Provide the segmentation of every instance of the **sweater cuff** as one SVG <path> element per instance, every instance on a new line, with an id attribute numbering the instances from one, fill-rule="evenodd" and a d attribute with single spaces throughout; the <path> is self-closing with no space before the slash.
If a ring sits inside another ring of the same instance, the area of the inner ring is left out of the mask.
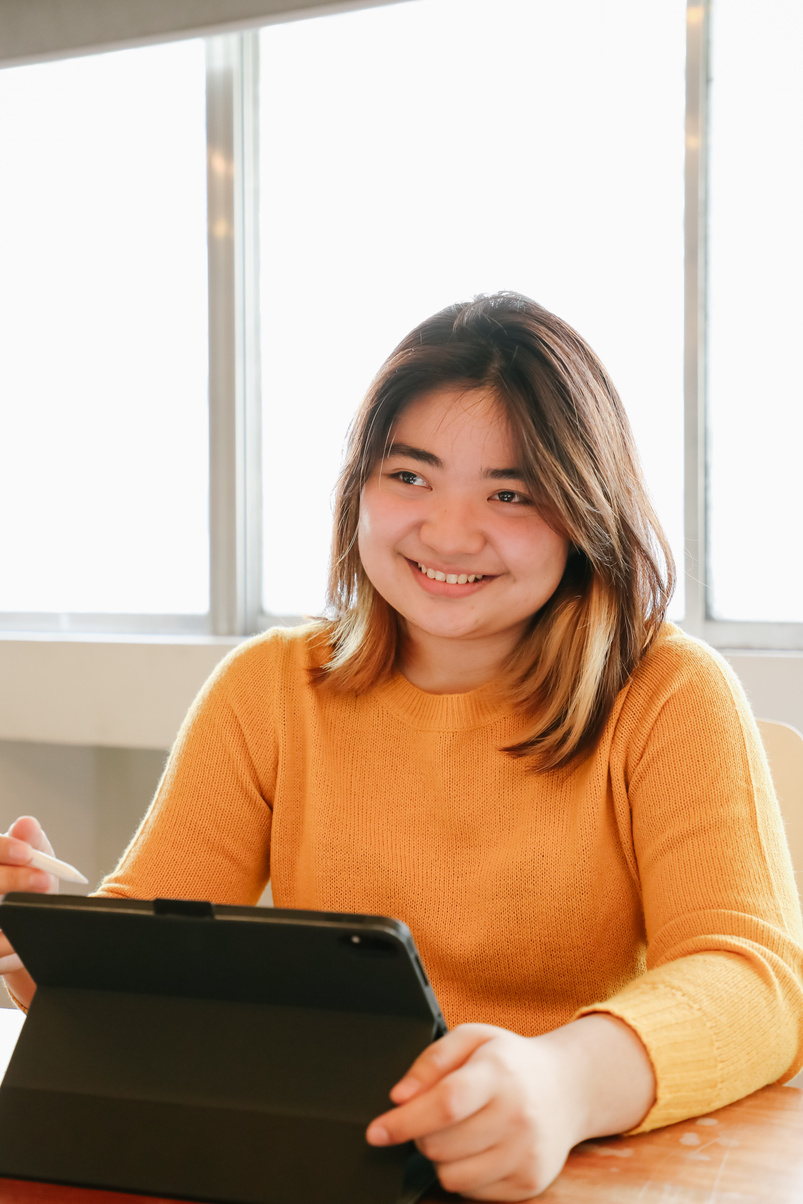
<path id="1" fill-rule="evenodd" d="M 580 1009 L 572 1019 L 591 1014 L 609 1014 L 625 1022 L 641 1040 L 651 1061 L 656 1080 L 656 1099 L 646 1116 L 627 1134 L 635 1134 L 671 1124 L 710 1111 L 721 1092 L 719 1061 L 714 1039 L 701 1009 L 681 991 L 664 983 L 652 985 L 641 981 L 638 991 L 624 990 L 606 1002 Z"/>

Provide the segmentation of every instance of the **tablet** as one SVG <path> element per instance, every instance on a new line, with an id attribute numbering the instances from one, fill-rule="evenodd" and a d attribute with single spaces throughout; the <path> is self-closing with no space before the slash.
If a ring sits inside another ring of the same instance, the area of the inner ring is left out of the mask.
<path id="1" fill-rule="evenodd" d="M 190 900 L 124 900 L 8 893 L 0 904 L 0 923 L 37 984 L 37 991 L 0 1091 L 0 1174 L 171 1196 L 249 1204 L 379 1204 L 413 1200 L 434 1178 L 431 1165 L 410 1147 L 368 1147 L 363 1133 L 370 1120 L 389 1106 L 388 1092 L 416 1056 L 447 1029 L 409 930 L 401 922 L 383 917 L 226 906 Z"/>

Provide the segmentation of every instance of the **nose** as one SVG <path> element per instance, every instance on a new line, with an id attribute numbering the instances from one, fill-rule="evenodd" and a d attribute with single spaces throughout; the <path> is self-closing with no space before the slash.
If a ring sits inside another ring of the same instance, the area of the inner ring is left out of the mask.
<path id="1" fill-rule="evenodd" d="M 428 514 L 420 529 L 420 537 L 428 547 L 445 559 L 479 554 L 485 546 L 486 538 L 478 517 L 470 505 L 452 501 L 445 503 Z"/>

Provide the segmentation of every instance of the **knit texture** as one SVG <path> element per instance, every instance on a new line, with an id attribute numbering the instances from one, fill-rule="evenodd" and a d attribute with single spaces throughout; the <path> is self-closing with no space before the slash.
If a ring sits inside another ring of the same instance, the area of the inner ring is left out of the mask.
<path id="1" fill-rule="evenodd" d="M 272 630 L 236 648 L 206 684 L 183 725 L 152 806 L 121 861 L 98 892 L 109 896 L 206 898 L 223 903 L 255 904 L 270 877 L 276 906 L 392 916 L 409 924 L 449 1026 L 471 1021 L 490 1022 L 529 1036 L 546 1032 L 586 1012 L 605 1011 L 626 1021 L 644 1041 L 657 1075 L 657 1098 L 640 1131 L 715 1109 L 768 1083 L 793 1076 L 803 1063 L 803 930 L 790 859 L 763 749 L 740 685 L 717 654 L 668 625 L 618 700 L 594 755 L 577 767 L 538 774 L 500 750 L 524 736 L 522 721 L 490 686 L 459 695 L 431 695 L 400 676 L 362 696 L 340 696 L 310 683 L 307 669 L 320 653 L 308 627 Z"/>

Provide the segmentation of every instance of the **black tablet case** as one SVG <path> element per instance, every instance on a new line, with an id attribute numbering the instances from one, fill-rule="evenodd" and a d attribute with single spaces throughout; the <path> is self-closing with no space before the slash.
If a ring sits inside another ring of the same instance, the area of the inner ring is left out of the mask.
<path id="1" fill-rule="evenodd" d="M 410 1146 L 379 1149 L 367 1145 L 364 1134 L 368 1121 L 389 1107 L 388 1090 L 445 1025 L 406 926 L 380 917 L 345 916 L 162 900 L 152 902 L 9 894 L 0 904 L 0 926 L 20 953 L 38 988 L 0 1090 L 0 1174 L 143 1193 L 246 1204 L 386 1204 L 415 1199 L 433 1179 L 432 1166 Z"/>

